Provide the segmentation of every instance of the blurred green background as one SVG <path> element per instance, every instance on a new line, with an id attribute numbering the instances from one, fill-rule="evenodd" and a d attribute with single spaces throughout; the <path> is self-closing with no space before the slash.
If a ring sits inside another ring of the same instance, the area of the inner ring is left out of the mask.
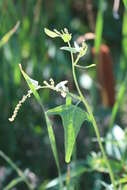
<path id="1" fill-rule="evenodd" d="M 34 98 L 28 99 L 21 108 L 14 123 L 10 123 L 7 119 L 11 116 L 16 105 L 23 95 L 27 93 L 28 88 L 20 72 L 18 64 L 21 62 L 26 73 L 41 84 L 43 80 L 47 80 L 52 77 L 57 82 L 68 79 L 70 88 L 74 93 L 75 87 L 73 83 L 71 71 L 71 64 L 70 56 L 66 53 L 58 48 L 64 45 L 59 39 L 53 40 L 48 38 L 44 32 L 44 26 L 51 29 L 55 28 L 59 30 L 65 27 L 73 34 L 73 39 L 76 40 L 79 36 L 89 32 L 95 32 L 95 25 L 97 34 L 101 38 L 95 42 L 93 40 L 88 42 L 89 49 L 86 58 L 81 60 L 81 65 L 88 65 L 94 62 L 92 58 L 91 49 L 94 45 L 98 47 L 100 42 L 108 45 L 109 50 L 110 49 L 113 62 L 113 76 L 115 80 L 115 96 L 116 96 L 126 76 L 127 70 L 127 27 L 127 14 L 121 1 L 118 12 L 113 11 L 113 5 L 114 1 L 106 0 L 101 1 L 97 0 L 35 0 L 0 0 L 0 40 L 9 31 L 13 28 L 18 20 L 20 24 L 18 28 L 5 45 L 0 48 L 0 137 L 0 149 L 13 160 L 16 165 L 24 171 L 28 168 L 36 178 L 38 187 L 45 182 L 57 177 L 57 172 L 48 137 L 45 121 L 40 107 Z M 111 107 L 104 106 L 103 101 L 100 101 L 100 92 L 98 89 L 98 80 L 96 76 L 96 68 L 91 68 L 88 72 L 78 71 L 79 77 L 86 73 L 95 81 L 89 89 L 84 87 L 83 91 L 88 97 L 92 105 L 102 134 L 105 134 L 109 125 L 109 117 L 111 114 Z M 85 160 L 88 154 L 93 150 L 98 150 L 97 144 L 92 142 L 92 138 L 95 136 L 93 131 L 88 125 L 82 128 L 77 140 L 77 160 Z M 61 167 L 63 172 L 67 169 L 64 160 L 63 129 L 59 118 L 54 118 L 54 128 L 56 136 Z M 80 178 L 79 189 L 95 189 L 99 190 L 101 188 L 97 184 L 97 180 L 106 177 L 96 172 L 94 173 L 85 174 Z M 16 175 L 12 168 L 0 157 L 0 190 L 9 183 Z M 39 91 L 46 110 L 47 109 L 65 102 L 62 98 L 55 93 L 48 90 Z M 127 112 L 126 105 L 127 102 L 125 92 L 122 97 L 121 106 L 118 114 L 116 118 L 118 124 L 124 128 L 127 124 L 125 116 Z M 16 189 L 26 189 L 26 185 L 18 185 Z M 98 25 L 99 30 L 97 30 L 97 16 L 99 12 L 100 18 Z M 102 37 L 101 34 L 101 26 L 102 27 Z M 125 20 L 123 21 L 123 16 Z"/>

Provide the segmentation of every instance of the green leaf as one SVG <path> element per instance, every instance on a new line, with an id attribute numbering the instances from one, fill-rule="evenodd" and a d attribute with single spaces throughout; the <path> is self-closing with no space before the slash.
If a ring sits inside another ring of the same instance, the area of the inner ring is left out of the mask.
<path id="1" fill-rule="evenodd" d="M 127 185 L 124 185 L 123 188 L 123 190 L 127 190 Z"/>
<path id="2" fill-rule="evenodd" d="M 46 28 L 44 28 L 44 31 L 49 37 L 54 38 L 59 37 L 59 35 L 57 33 L 50 30 Z"/>
<path id="3" fill-rule="evenodd" d="M 25 180 L 21 177 L 18 177 L 14 179 L 2 190 L 9 190 L 16 186 L 18 184 L 22 182 L 23 181 Z"/>
<path id="4" fill-rule="evenodd" d="M 77 52 L 76 48 L 73 48 L 64 46 L 64 47 L 59 48 L 62 50 L 68 51 L 73 53 L 77 53 Z"/>
<path id="5" fill-rule="evenodd" d="M 123 0 L 124 5 L 127 10 L 127 0 Z"/>
<path id="6" fill-rule="evenodd" d="M 39 95 L 36 89 L 36 88 L 38 85 L 37 81 L 34 80 L 29 77 L 23 70 L 21 64 L 19 64 L 19 65 L 21 72 L 23 75 L 29 87 L 33 93 L 36 99 L 39 103 L 41 106 L 41 100 Z"/>
<path id="7" fill-rule="evenodd" d="M 56 163 L 56 164 L 59 169 L 59 165 L 58 156 L 56 144 L 54 132 L 52 128 L 52 126 L 47 114 L 45 114 L 47 126 L 48 128 L 48 133 L 51 145 L 51 146 L 53 153 Z"/>
<path id="8" fill-rule="evenodd" d="M 103 9 L 104 5 L 103 7 L 104 3 L 104 0 L 99 0 L 98 4 L 99 2 L 99 4 L 97 16 L 96 23 L 95 35 L 96 33 L 95 37 L 96 36 L 94 44 L 95 49 L 95 53 L 98 54 L 99 52 L 102 39 L 103 25 L 103 21 L 104 21 L 103 17 L 104 13 L 104 7 Z"/>
<path id="9" fill-rule="evenodd" d="M 124 97 L 126 93 L 125 94 L 127 82 L 127 77 L 126 75 L 122 83 L 121 84 L 120 88 L 119 89 L 118 94 L 116 98 L 116 101 L 113 107 L 111 117 L 110 124 L 110 128 L 113 128 L 116 117 L 119 109 L 122 104 L 122 102 L 124 99 Z"/>
<path id="10" fill-rule="evenodd" d="M 72 104 L 72 98 L 71 97 L 67 95 L 66 100 L 66 105 L 68 106 Z"/>
<path id="11" fill-rule="evenodd" d="M 100 172 L 101 173 L 109 173 L 106 163 L 104 159 L 100 153 L 98 153 L 92 152 L 92 153 L 91 155 L 87 157 L 87 161 L 88 165 L 91 169 L 91 170 Z M 118 173 L 121 172 L 122 168 L 122 166 L 121 162 L 119 162 L 116 160 L 111 159 L 109 160 L 111 167 L 112 165 L 112 168 L 114 172 L 114 173 Z"/>
<path id="12" fill-rule="evenodd" d="M 51 123 L 48 117 L 48 115 L 49 114 L 45 113 L 46 123 L 47 123 L 48 133 L 49 137 L 52 150 L 54 156 L 58 171 L 59 176 L 59 180 L 61 189 L 62 189 L 62 185 L 61 176 L 60 166 L 58 156 L 57 148 L 55 138 L 54 131 L 53 131 Z"/>
<path id="13" fill-rule="evenodd" d="M 50 115 L 56 115 L 56 114 L 61 116 L 63 124 L 64 130 L 64 134 L 65 142 L 64 140 L 65 146 L 65 160 L 68 164 L 70 161 L 73 150 L 74 145 L 78 134 L 82 124 L 85 121 L 83 120 L 88 120 L 88 114 L 80 108 L 74 105 L 64 105 L 48 110 L 47 114 L 48 113 Z"/>
<path id="14" fill-rule="evenodd" d="M 20 22 L 18 21 L 14 27 L 8 32 L 6 33 L 0 41 L 0 48 L 8 42 L 8 41 L 14 33 L 15 33 L 19 26 Z"/>

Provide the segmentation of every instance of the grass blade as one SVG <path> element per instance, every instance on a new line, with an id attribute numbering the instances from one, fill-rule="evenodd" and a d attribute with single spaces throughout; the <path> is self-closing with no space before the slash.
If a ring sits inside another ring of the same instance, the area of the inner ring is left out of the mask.
<path id="1" fill-rule="evenodd" d="M 23 181 L 23 178 L 21 177 L 19 177 L 15 179 L 10 182 L 3 190 L 9 190 L 16 186 L 17 184 Z"/>
<path id="2" fill-rule="evenodd" d="M 0 48 L 8 42 L 8 41 L 11 37 L 17 30 L 19 26 L 20 22 L 18 21 L 14 27 L 7 33 L 6 33 L 0 41 Z"/>
<path id="3" fill-rule="evenodd" d="M 98 54 L 99 52 L 100 47 L 101 43 L 103 28 L 103 7 L 104 1 L 102 0 L 99 1 L 99 6 L 97 16 L 96 24 L 95 35 L 96 35 L 95 40 L 95 44 L 94 45 L 95 49 L 95 53 Z"/>
<path id="4" fill-rule="evenodd" d="M 21 64 L 19 64 L 19 65 L 21 72 L 23 75 L 29 87 L 33 93 L 36 99 L 40 105 L 42 105 L 41 102 L 41 100 L 39 95 L 36 89 L 35 84 L 31 81 L 35 81 L 29 77 L 23 70 Z M 37 86 L 38 86 L 38 85 L 37 84 Z"/>
<path id="5" fill-rule="evenodd" d="M 60 188 L 63 188 L 61 177 L 61 174 L 59 161 L 58 156 L 56 143 L 55 138 L 54 131 L 53 131 L 51 123 L 48 117 L 48 115 L 49 114 L 45 113 L 46 120 L 48 131 L 48 133 L 49 137 L 52 150 L 54 157 L 57 167 L 59 176 Z"/>
<path id="6" fill-rule="evenodd" d="M 113 127 L 117 113 L 120 106 L 122 102 L 123 98 L 124 97 L 127 84 L 127 77 L 126 77 L 120 88 L 116 101 L 113 107 L 111 116 L 110 127 L 111 129 Z"/>
<path id="7" fill-rule="evenodd" d="M 33 190 L 33 188 L 29 183 L 29 182 L 24 174 L 16 165 L 11 159 L 0 150 L 0 157 L 1 157 L 15 170 L 20 177 L 20 178 L 24 179 L 23 180 L 26 184 L 29 189 L 29 190 Z"/>

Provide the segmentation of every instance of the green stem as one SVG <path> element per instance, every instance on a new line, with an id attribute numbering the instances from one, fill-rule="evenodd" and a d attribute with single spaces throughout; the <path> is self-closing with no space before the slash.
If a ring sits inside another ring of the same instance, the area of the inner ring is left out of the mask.
<path id="1" fill-rule="evenodd" d="M 71 189 L 70 188 L 70 178 L 71 180 L 70 171 L 70 164 L 68 164 L 67 167 L 67 171 L 66 182 L 67 190 Z"/>
<path id="2" fill-rule="evenodd" d="M 75 66 L 80 69 L 88 69 L 96 66 L 97 65 L 93 64 L 83 67 L 85 66 L 81 66 L 76 64 Z"/>
<path id="3" fill-rule="evenodd" d="M 73 53 L 71 51 L 72 67 L 72 71 L 73 77 L 75 84 L 75 85 L 83 103 L 86 109 L 90 116 L 95 132 L 97 137 L 98 143 L 104 159 L 107 165 L 109 172 L 110 178 L 114 188 L 114 190 L 116 190 L 115 180 L 113 172 L 108 159 L 106 155 L 105 151 L 103 147 L 103 144 L 102 144 L 100 135 L 98 127 L 95 120 L 94 116 L 90 107 L 86 99 L 83 95 L 80 89 L 77 79 L 75 69 L 75 65 L 76 65 L 74 61 Z M 69 47 L 71 47 L 70 43 L 68 43 Z M 76 62 L 77 64 L 77 59 Z"/>

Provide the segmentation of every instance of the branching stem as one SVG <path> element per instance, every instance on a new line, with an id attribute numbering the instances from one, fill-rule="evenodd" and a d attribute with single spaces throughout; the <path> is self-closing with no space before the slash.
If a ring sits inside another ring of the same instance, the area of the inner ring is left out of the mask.
<path id="1" fill-rule="evenodd" d="M 81 98 L 81 100 L 85 107 L 87 111 L 88 112 L 92 122 L 97 138 L 100 149 L 102 153 L 104 159 L 107 165 L 107 167 L 109 171 L 110 178 L 113 185 L 114 190 L 118 190 L 116 188 L 115 182 L 115 178 L 111 167 L 108 159 L 104 149 L 103 145 L 101 141 L 101 138 L 98 127 L 93 114 L 91 109 L 86 99 L 83 95 L 80 89 L 77 79 L 75 70 L 75 66 L 78 62 L 77 58 L 75 62 L 74 59 L 74 57 L 72 52 L 71 52 L 72 68 L 72 72 L 75 85 L 79 95 Z M 69 42 L 68 44 L 71 49 L 71 46 Z"/>

